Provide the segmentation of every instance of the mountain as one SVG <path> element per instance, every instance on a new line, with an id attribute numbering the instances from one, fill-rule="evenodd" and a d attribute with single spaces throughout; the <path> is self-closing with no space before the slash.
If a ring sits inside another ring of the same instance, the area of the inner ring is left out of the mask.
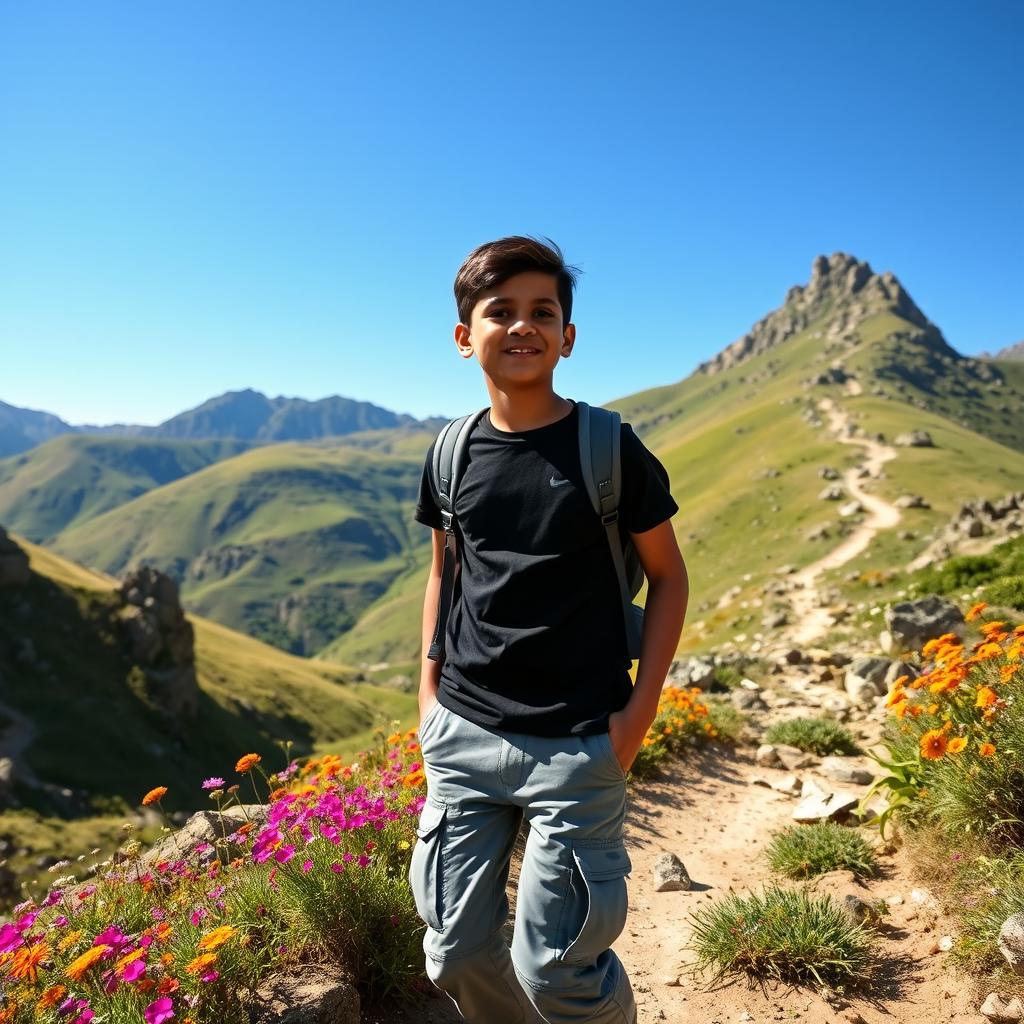
<path id="1" fill-rule="evenodd" d="M 212 463 L 246 450 L 247 443 L 233 440 L 197 441 L 141 440 L 113 437 L 82 436 L 73 433 L 62 435 L 22 453 L 0 460 L 0 522 L 36 543 L 45 543 L 62 531 L 123 504 L 148 491 L 192 473 Z"/>
<path id="2" fill-rule="evenodd" d="M 447 420 L 436 416 L 422 421 L 408 415 L 395 413 L 376 405 L 335 395 L 315 401 L 280 396 L 272 399 L 250 388 L 217 396 L 156 426 L 145 426 L 125 424 L 72 426 L 52 414 L 22 409 L 0 402 L 0 457 L 20 453 L 59 435 L 73 433 L 113 437 L 199 440 L 224 439 L 263 444 L 285 441 L 308 441 L 374 430 L 398 428 L 436 432 Z"/>
<path id="3" fill-rule="evenodd" d="M 75 560 L 116 575 L 146 563 L 167 572 L 181 586 L 185 607 L 297 654 L 313 655 L 354 624 L 358 617 L 413 561 L 412 549 L 428 539 L 411 533 L 412 514 L 424 452 L 431 435 L 421 434 L 416 459 L 343 445 L 274 444 L 249 450 L 157 488 L 58 534 L 54 548 Z"/>
<path id="4" fill-rule="evenodd" d="M 0 401 L 0 457 L 18 453 L 29 449 L 54 437 L 73 432 L 74 428 L 56 416 L 49 413 L 19 408 Z"/>
<path id="5" fill-rule="evenodd" d="M 1005 347 L 993 355 L 986 352 L 980 353 L 980 357 L 995 360 L 1024 360 L 1024 339 L 1014 344 Z"/>

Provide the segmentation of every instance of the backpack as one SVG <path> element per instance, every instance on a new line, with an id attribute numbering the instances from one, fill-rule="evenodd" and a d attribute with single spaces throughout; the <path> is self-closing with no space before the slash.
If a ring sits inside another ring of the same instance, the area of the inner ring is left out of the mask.
<path id="1" fill-rule="evenodd" d="M 632 601 L 643 584 L 644 576 L 638 553 L 627 532 L 624 537 L 618 526 L 618 508 L 621 495 L 620 414 L 578 401 L 579 443 L 583 479 L 593 508 L 605 529 L 620 591 L 629 657 L 633 660 L 639 658 L 643 610 Z M 445 536 L 445 543 L 437 617 L 428 659 L 436 661 L 442 659 L 446 626 L 452 603 L 459 562 L 455 531 L 454 501 L 472 430 L 486 412 L 487 408 L 449 422 L 440 432 L 435 443 L 430 471 L 434 493 L 438 500 Z"/>

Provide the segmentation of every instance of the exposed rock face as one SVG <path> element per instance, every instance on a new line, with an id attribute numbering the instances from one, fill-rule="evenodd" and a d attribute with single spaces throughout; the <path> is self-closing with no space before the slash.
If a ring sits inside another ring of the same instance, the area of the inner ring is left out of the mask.
<path id="1" fill-rule="evenodd" d="M 9 537 L 4 528 L 0 525 L 0 587 L 11 587 L 25 585 L 29 580 L 30 576 L 28 555 Z"/>
<path id="2" fill-rule="evenodd" d="M 333 968 L 329 970 L 304 970 L 300 973 L 276 975 L 263 982 L 256 991 L 249 1013 L 250 1024 L 359 1024 L 361 1016 L 360 997 L 352 982 L 339 971 Z"/>
<path id="3" fill-rule="evenodd" d="M 172 717 L 190 716 L 197 712 L 199 692 L 195 669 L 194 632 L 181 607 L 177 585 L 168 575 L 146 566 L 131 571 L 124 579 L 119 592 L 125 605 L 121 618 L 134 661 L 142 667 L 145 677 L 147 693 L 154 703 Z"/>
<path id="4" fill-rule="evenodd" d="M 966 539 L 978 537 L 994 537 L 997 541 L 1019 535 L 1024 528 L 1024 491 L 1014 491 L 996 500 L 976 499 L 963 503 L 958 511 L 939 532 L 937 538 L 907 568 L 914 569 L 954 556 Z"/>
<path id="5" fill-rule="evenodd" d="M 933 594 L 919 600 L 895 603 L 886 607 L 884 614 L 888 632 L 892 639 L 893 650 L 917 651 L 928 640 L 949 632 L 955 632 L 963 626 L 964 621 L 963 614 L 957 606 L 946 599 Z"/>
<path id="6" fill-rule="evenodd" d="M 828 334 L 838 337 L 849 335 L 869 312 L 889 311 L 918 327 L 945 350 L 952 353 L 937 328 L 926 318 L 891 272 L 876 274 L 867 263 L 843 253 L 836 253 L 829 257 L 820 256 L 813 262 L 811 278 L 806 286 L 794 286 L 787 294 L 783 306 L 756 323 L 750 331 L 711 359 L 699 365 L 695 372 L 712 375 L 736 365 L 787 340 L 827 314 L 834 317 Z"/>

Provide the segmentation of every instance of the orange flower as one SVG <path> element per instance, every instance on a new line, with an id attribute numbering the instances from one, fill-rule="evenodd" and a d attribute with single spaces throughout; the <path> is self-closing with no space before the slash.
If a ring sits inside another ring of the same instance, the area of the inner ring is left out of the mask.
<path id="1" fill-rule="evenodd" d="M 979 745 L 979 749 L 978 751 L 981 756 L 987 757 L 992 756 L 996 753 L 996 749 L 995 745 L 989 742 L 985 742 Z"/>
<path id="2" fill-rule="evenodd" d="M 133 961 L 145 955 L 147 951 L 145 947 L 140 947 L 119 958 L 115 964 L 115 973 L 123 973 L 124 969 Z"/>
<path id="3" fill-rule="evenodd" d="M 425 775 L 422 769 L 418 769 L 408 774 L 402 779 L 403 785 L 410 788 L 414 788 L 422 785 L 425 781 Z"/>
<path id="4" fill-rule="evenodd" d="M 978 645 L 975 654 L 975 660 L 979 662 L 999 657 L 1004 653 L 999 643 L 988 641 Z"/>
<path id="5" fill-rule="evenodd" d="M 260 755 L 255 753 L 249 753 L 241 757 L 237 762 L 235 768 L 236 772 L 241 773 L 245 773 L 251 770 L 256 765 L 260 763 L 262 759 Z"/>
<path id="6" fill-rule="evenodd" d="M 43 1010 L 48 1009 L 62 1002 L 67 994 L 67 989 L 65 985 L 57 984 L 46 989 L 36 1005 L 36 1012 L 40 1014 Z"/>
<path id="7" fill-rule="evenodd" d="M 947 748 L 947 752 L 951 754 L 957 754 L 963 751 L 967 745 L 967 740 L 963 737 L 955 737 L 950 739 Z"/>
<path id="8" fill-rule="evenodd" d="M 203 953 L 185 965 L 185 970 L 190 973 L 194 974 L 198 974 L 205 971 L 211 967 L 216 963 L 217 957 L 216 953 Z"/>
<path id="9" fill-rule="evenodd" d="M 996 703 L 998 696 L 992 689 L 986 686 L 982 686 L 977 690 L 975 707 L 982 708 L 987 708 Z"/>
<path id="10" fill-rule="evenodd" d="M 167 787 L 163 786 L 159 786 L 148 791 L 142 799 L 142 805 L 147 806 L 159 802 L 165 796 L 168 791 Z"/>
<path id="11" fill-rule="evenodd" d="M 939 759 L 945 754 L 948 743 L 944 730 L 936 730 L 932 729 L 923 734 L 920 739 L 920 747 L 921 755 L 927 759 Z"/>
<path id="12" fill-rule="evenodd" d="M 0 1024 L 13 1024 L 14 1019 L 18 1008 L 18 1003 L 11 1003 L 6 1007 L 0 1010 Z"/>
<path id="13" fill-rule="evenodd" d="M 172 994 L 179 988 L 180 984 L 177 978 L 166 976 L 159 981 L 157 987 L 157 991 L 159 995 L 167 996 Z"/>
<path id="14" fill-rule="evenodd" d="M 965 616 L 966 621 L 973 621 L 987 606 L 987 602 L 978 602 L 969 609 Z"/>
<path id="15" fill-rule="evenodd" d="M 18 949 L 14 954 L 8 969 L 9 976 L 16 979 L 26 979 L 34 984 L 38 979 L 38 970 L 40 963 L 49 957 L 50 951 L 48 944 L 39 941 L 31 946 L 24 946 Z"/>
<path id="16" fill-rule="evenodd" d="M 224 925 L 214 929 L 202 937 L 199 942 L 197 948 L 202 951 L 208 951 L 216 949 L 231 939 L 236 933 L 237 929 L 229 925 Z"/>
<path id="17" fill-rule="evenodd" d="M 98 962 L 111 947 L 104 944 L 90 948 L 65 968 L 65 975 L 75 981 L 79 981 L 88 970 Z"/>

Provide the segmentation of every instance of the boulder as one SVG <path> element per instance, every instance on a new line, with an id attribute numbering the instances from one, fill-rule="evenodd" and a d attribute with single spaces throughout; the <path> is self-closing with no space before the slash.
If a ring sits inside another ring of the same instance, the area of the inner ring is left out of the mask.
<path id="1" fill-rule="evenodd" d="M 839 515 L 845 518 L 858 514 L 864 511 L 864 507 L 859 500 L 854 499 L 840 506 L 838 510 Z"/>
<path id="2" fill-rule="evenodd" d="M 361 1016 L 361 1003 L 359 995 L 351 979 L 332 965 L 328 968 L 306 969 L 294 974 L 284 973 L 273 976 L 265 981 L 256 989 L 248 1010 L 248 1024 L 359 1024 Z"/>
<path id="3" fill-rule="evenodd" d="M 874 774 L 863 768 L 850 764 L 846 758 L 835 756 L 824 757 L 820 766 L 821 772 L 834 782 L 859 785 L 869 785 L 874 779 Z"/>
<path id="4" fill-rule="evenodd" d="M 837 485 L 833 485 L 823 489 L 818 495 L 818 499 L 831 501 L 843 499 L 845 493 L 843 488 Z"/>
<path id="5" fill-rule="evenodd" d="M 856 793 L 838 791 L 824 794 L 814 793 L 803 797 L 792 813 L 793 820 L 802 823 L 811 823 L 831 820 L 842 821 L 848 817 L 860 800 Z"/>
<path id="6" fill-rule="evenodd" d="M 783 767 L 789 771 L 794 771 L 814 766 L 818 763 L 818 759 L 812 754 L 795 747 L 783 744 L 776 744 L 774 748 L 777 756 Z"/>
<path id="7" fill-rule="evenodd" d="M 1007 918 L 1002 924 L 998 937 L 998 948 L 1015 974 L 1024 976 L 1024 913 L 1016 913 Z"/>
<path id="8" fill-rule="evenodd" d="M 929 503 L 920 495 L 904 494 L 895 499 L 895 506 L 901 508 L 918 508 L 927 509 L 931 507 Z"/>
<path id="9" fill-rule="evenodd" d="M 0 587 L 15 587 L 27 584 L 30 578 L 29 558 L 26 552 L 8 536 L 4 528 L 0 525 Z"/>
<path id="10" fill-rule="evenodd" d="M 980 1008 L 979 1012 L 993 1024 L 1017 1024 L 1024 1019 L 1024 1003 L 1017 997 L 1005 999 L 997 993 L 993 992 L 988 995 Z"/>
<path id="11" fill-rule="evenodd" d="M 929 595 L 918 600 L 894 603 L 885 608 L 884 615 L 887 629 L 892 638 L 894 647 L 903 650 L 918 650 L 928 640 L 948 632 L 958 632 L 964 624 L 963 614 L 957 606 L 947 599 L 934 595 Z"/>
<path id="12" fill-rule="evenodd" d="M 923 430 L 915 430 L 897 435 L 893 443 L 898 446 L 913 447 L 934 447 L 934 443 L 929 433 Z"/>
<path id="13" fill-rule="evenodd" d="M 847 668 L 844 679 L 844 688 L 852 703 L 858 706 L 865 707 L 871 706 L 877 697 L 886 693 L 885 677 L 891 663 L 890 659 L 873 656 L 862 656 L 854 659 Z"/>

